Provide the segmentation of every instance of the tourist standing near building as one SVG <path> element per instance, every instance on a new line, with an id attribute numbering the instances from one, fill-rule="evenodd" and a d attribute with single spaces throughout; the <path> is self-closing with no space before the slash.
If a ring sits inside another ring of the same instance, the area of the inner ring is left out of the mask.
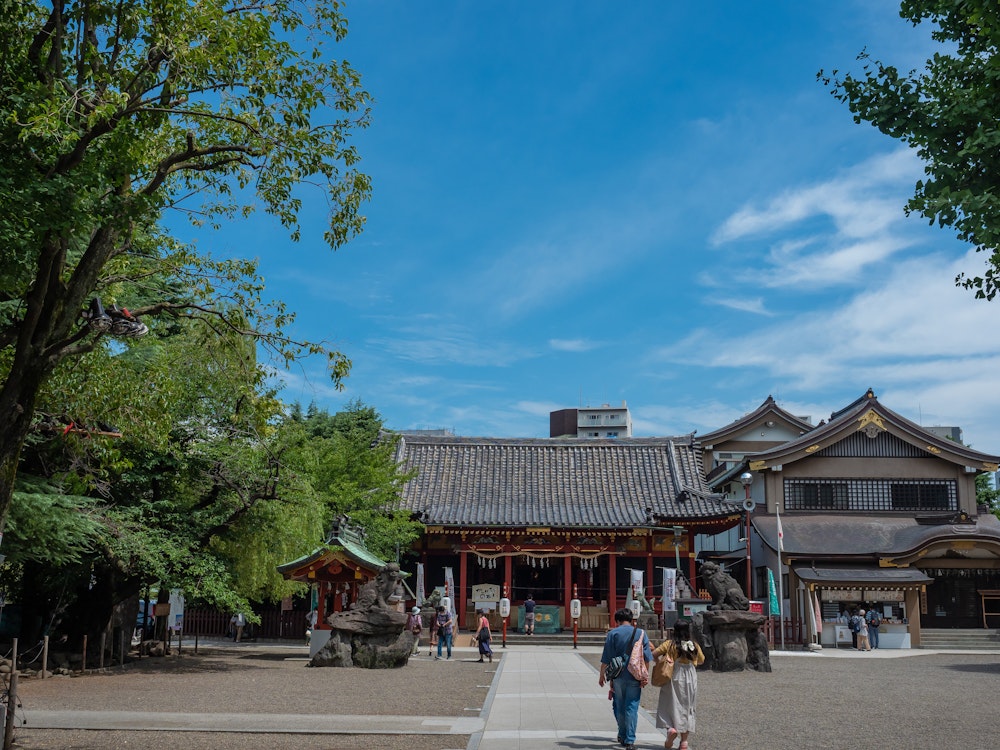
<path id="1" fill-rule="evenodd" d="M 858 615 L 858 650 L 865 651 L 870 651 L 871 649 L 869 638 L 869 627 L 865 616 L 867 612 L 863 609 L 860 609 Z"/>
<path id="2" fill-rule="evenodd" d="M 532 635 L 534 631 L 535 619 L 535 610 L 536 604 L 533 598 L 533 594 L 529 593 L 528 597 L 524 602 L 525 619 L 524 623 L 525 633 L 528 635 Z"/>
<path id="3" fill-rule="evenodd" d="M 446 646 L 447 659 L 451 659 L 452 655 L 452 644 L 453 622 L 451 614 L 447 611 L 443 605 L 437 607 L 437 614 L 435 623 L 438 635 L 436 659 L 440 659 L 442 655 L 442 649 Z"/>
<path id="4" fill-rule="evenodd" d="M 613 690 L 613 709 L 618 727 L 618 741 L 625 746 L 625 750 L 635 750 L 636 729 L 641 692 L 644 683 L 640 683 L 625 667 L 611 682 Z M 623 655 L 628 660 L 635 640 L 641 638 L 644 662 L 652 663 L 652 653 L 647 634 L 633 625 L 633 613 L 628 609 L 619 609 L 614 616 L 617 626 L 608 632 L 602 654 L 599 675 L 599 686 L 603 687 L 609 679 L 606 675 L 608 666 L 615 657 Z"/>
<path id="5" fill-rule="evenodd" d="M 869 632 L 869 642 L 872 649 L 879 649 L 879 629 L 882 621 L 880 615 L 876 609 L 870 609 L 866 616 Z"/>

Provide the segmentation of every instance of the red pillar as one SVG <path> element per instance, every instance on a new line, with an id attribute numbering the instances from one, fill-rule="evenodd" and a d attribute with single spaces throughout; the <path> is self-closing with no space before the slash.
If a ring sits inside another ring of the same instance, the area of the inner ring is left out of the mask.
<path id="1" fill-rule="evenodd" d="M 504 581 L 507 586 L 507 596 L 513 600 L 512 562 L 514 556 L 508 555 L 504 557 Z"/>
<path id="2" fill-rule="evenodd" d="M 325 605 L 327 592 L 329 588 L 329 584 L 323 581 L 319 581 L 317 595 L 318 595 L 317 610 L 317 622 L 316 627 L 319 629 L 330 629 L 325 620 L 326 616 Z"/>
<path id="3" fill-rule="evenodd" d="M 616 555 L 612 553 L 607 556 L 609 567 L 608 605 L 609 611 L 609 627 L 613 628 L 617 625 L 614 620 L 614 613 L 617 609 L 616 600 Z"/>
<path id="4" fill-rule="evenodd" d="M 457 600 L 458 610 L 458 624 L 460 629 L 465 626 L 467 603 L 468 579 L 468 552 L 463 550 L 460 554 L 460 569 Z"/>
<path id="5" fill-rule="evenodd" d="M 696 562 L 694 544 L 694 532 L 689 530 L 687 534 L 687 540 L 689 563 L 689 581 L 693 589 L 693 595 L 697 597 L 697 589 L 695 581 L 696 577 Z"/>
<path id="6" fill-rule="evenodd" d="M 573 597 L 572 572 L 572 558 L 568 556 L 564 558 L 564 581 L 565 611 L 564 624 L 571 624 L 570 607 L 570 602 Z"/>
<path id="7" fill-rule="evenodd" d="M 645 590 L 643 593 L 648 602 L 652 594 L 655 589 L 654 585 L 653 546 L 653 537 L 651 534 L 647 539 L 647 561 L 645 577 Z"/>

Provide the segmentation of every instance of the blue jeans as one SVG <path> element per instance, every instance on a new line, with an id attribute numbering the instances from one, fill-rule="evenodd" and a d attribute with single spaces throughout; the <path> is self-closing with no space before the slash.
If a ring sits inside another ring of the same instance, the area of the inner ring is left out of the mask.
<path id="1" fill-rule="evenodd" d="M 442 654 L 442 647 L 446 645 L 448 659 L 452 656 L 452 641 L 453 633 L 448 633 L 443 635 L 439 633 L 437 648 L 437 656 L 440 658 Z"/>
<path id="2" fill-rule="evenodd" d="M 869 640 L 871 648 L 875 649 L 879 647 L 879 629 L 871 626 L 869 626 Z"/>
<path id="3" fill-rule="evenodd" d="M 612 682 L 614 694 L 613 707 L 618 726 L 618 736 L 627 744 L 634 744 L 636 735 L 637 719 L 642 687 L 639 682 L 633 679 L 620 677 Z"/>

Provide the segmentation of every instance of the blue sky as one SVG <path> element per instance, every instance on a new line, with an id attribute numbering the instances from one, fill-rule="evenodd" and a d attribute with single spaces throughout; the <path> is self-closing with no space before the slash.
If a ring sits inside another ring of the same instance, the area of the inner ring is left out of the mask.
<path id="1" fill-rule="evenodd" d="M 901 210 L 922 170 L 910 151 L 852 117 L 815 78 L 819 69 L 852 68 L 861 49 L 905 69 L 919 66 L 934 49 L 927 32 L 898 19 L 898 3 L 869 0 L 836 5 L 795 2 L 529 2 L 368 0 L 345 5 L 351 31 L 338 53 L 353 64 L 375 99 L 373 126 L 355 139 L 375 189 L 364 234 L 334 254 L 322 245 L 322 216 L 306 222 L 301 243 L 290 243 L 279 228 L 261 220 L 198 239 L 201 248 L 259 258 L 269 291 L 299 313 L 295 334 L 336 345 L 355 363 L 344 392 L 334 392 L 319 360 L 285 373 L 284 398 L 336 410 L 353 398 L 377 408 L 390 428 L 446 428 L 467 436 L 547 436 L 549 410 L 628 401 L 637 435 L 676 435 L 718 428 L 774 396 L 787 410 L 819 421 L 872 387 L 885 405 L 924 425 L 960 425 L 968 443 L 985 452 L 1000 453 L 997 323 L 1000 303 L 984 304 L 953 285 L 955 273 L 983 266 L 955 236 Z"/>

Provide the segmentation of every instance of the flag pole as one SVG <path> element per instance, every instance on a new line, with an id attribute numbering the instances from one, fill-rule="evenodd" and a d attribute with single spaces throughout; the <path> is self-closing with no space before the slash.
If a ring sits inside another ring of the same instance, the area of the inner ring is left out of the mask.
<path id="1" fill-rule="evenodd" d="M 779 627 L 781 635 L 781 648 L 785 651 L 785 637 L 783 617 L 783 579 L 782 564 L 783 542 L 783 531 L 777 502 L 775 506 L 777 525 L 778 547 L 778 571 L 779 611 Z"/>

